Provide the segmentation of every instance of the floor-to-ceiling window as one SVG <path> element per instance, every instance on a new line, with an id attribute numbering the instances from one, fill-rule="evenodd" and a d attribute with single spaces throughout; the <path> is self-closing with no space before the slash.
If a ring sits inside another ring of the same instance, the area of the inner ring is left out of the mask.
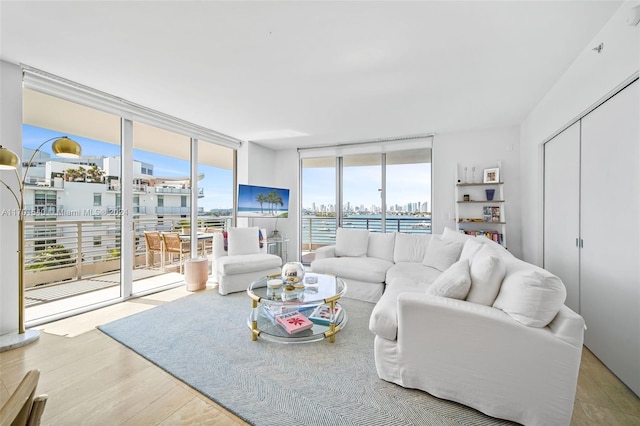
<path id="1" fill-rule="evenodd" d="M 313 259 L 315 250 L 319 247 L 335 243 L 336 223 L 336 157 L 321 157 L 304 159 L 301 162 L 301 197 L 302 209 L 301 250 L 303 263 L 310 263 Z"/>
<path id="2" fill-rule="evenodd" d="M 431 148 L 424 148 L 401 151 L 395 151 L 385 154 L 386 174 L 386 232 L 431 233 Z"/>
<path id="3" fill-rule="evenodd" d="M 341 226 L 347 228 L 368 229 L 377 232 L 381 232 L 382 206 L 382 177 L 381 166 L 382 156 L 378 154 L 357 154 L 342 157 L 342 209 Z"/>
<path id="4" fill-rule="evenodd" d="M 181 234 L 187 234 L 190 227 L 189 223 L 191 182 L 190 177 L 190 141 L 189 137 L 138 122 L 133 122 L 132 130 L 133 146 L 133 170 L 132 203 L 138 202 L 138 208 L 133 217 L 134 239 L 132 294 L 140 294 L 182 282 L 184 278 L 178 273 L 182 259 L 178 256 L 169 254 L 166 249 L 153 253 L 148 246 L 145 232 L 158 232 L 161 239 L 164 232 L 177 232 Z M 189 241 L 184 241 L 185 252 Z"/>
<path id="5" fill-rule="evenodd" d="M 24 67 L 23 115 L 24 119 L 24 151 L 22 157 L 25 163 L 39 143 L 56 136 L 67 135 L 81 144 L 83 152 L 79 160 L 61 160 L 53 157 L 48 143 L 36 155 L 26 180 L 25 200 L 27 207 L 25 246 L 27 298 L 26 321 L 28 327 L 173 285 L 182 285 L 178 256 L 160 252 L 149 256 L 144 231 L 188 233 L 191 227 L 204 230 L 202 217 L 215 217 L 217 227 L 221 210 L 232 211 L 236 151 L 242 142 L 233 138 L 40 71 Z M 202 140 L 200 160 L 197 165 L 191 151 L 193 140 Z M 192 225 L 190 213 L 202 213 Z M 201 169 L 196 177 L 191 174 L 199 164 Z M 229 222 L 228 214 L 223 220 L 223 227 Z"/>
<path id="6" fill-rule="evenodd" d="M 109 169 L 106 157 L 120 155 L 119 127 L 120 117 L 24 88 L 23 95 L 23 173 L 27 173 L 25 181 L 25 252 L 25 321 L 36 322 L 43 318 L 60 316 L 77 309 L 118 299 L 122 296 L 120 273 L 121 234 L 117 191 L 109 191 L 108 180 L 119 178 L 119 170 Z M 51 153 L 51 142 L 46 143 L 36 152 L 37 147 L 49 139 L 67 135 L 82 146 L 81 158 L 60 158 Z"/>
<path id="7" fill-rule="evenodd" d="M 199 227 L 207 233 L 225 229 L 230 226 L 233 214 L 235 157 L 234 150 L 206 141 L 198 140 L 198 173 L 201 178 L 198 182 L 198 215 Z"/>
<path id="8" fill-rule="evenodd" d="M 301 251 L 303 262 L 308 263 L 314 259 L 314 252 L 318 247 L 334 244 L 337 227 L 363 229 L 378 232 L 431 233 L 431 136 L 400 139 L 395 143 L 374 143 L 304 150 L 300 150 L 301 164 L 302 211 L 301 230 Z"/>

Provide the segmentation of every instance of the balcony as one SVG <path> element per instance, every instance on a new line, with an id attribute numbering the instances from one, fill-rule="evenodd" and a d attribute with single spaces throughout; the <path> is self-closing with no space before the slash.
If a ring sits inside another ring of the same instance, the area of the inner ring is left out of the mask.
<path id="1" fill-rule="evenodd" d="M 25 268 L 24 272 L 26 317 L 27 322 L 39 321 L 43 318 L 66 311 L 72 307 L 79 308 L 103 301 L 120 298 L 120 249 L 121 235 L 120 220 L 115 217 L 111 219 L 74 221 L 70 220 L 44 221 L 25 221 Z M 133 291 L 137 294 L 151 291 L 156 288 L 182 284 L 185 279 L 178 272 L 178 263 L 168 264 L 165 272 L 153 267 L 147 267 L 147 254 L 144 231 L 154 230 L 165 231 L 181 231 L 180 219 L 134 219 L 134 248 Z M 230 218 L 199 218 L 199 227 L 224 229 L 229 226 Z"/>

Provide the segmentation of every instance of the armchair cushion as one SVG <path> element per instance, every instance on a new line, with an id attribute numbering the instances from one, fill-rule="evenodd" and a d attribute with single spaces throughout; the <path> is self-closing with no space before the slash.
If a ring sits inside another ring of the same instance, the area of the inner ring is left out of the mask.
<path id="1" fill-rule="evenodd" d="M 505 273 L 505 263 L 501 256 L 488 246 L 483 246 L 474 257 L 470 265 L 471 288 L 467 297 L 467 301 L 488 306 L 492 306 L 499 292 Z"/>
<path id="2" fill-rule="evenodd" d="M 234 275 L 260 271 L 266 271 L 275 268 L 279 268 L 282 263 L 281 258 L 275 255 L 265 254 L 246 254 L 248 255 L 225 256 L 219 258 L 216 262 L 216 267 L 219 274 L 224 275 Z"/>
<path id="3" fill-rule="evenodd" d="M 228 232 L 228 252 L 229 256 L 244 255 L 257 254 L 260 252 L 259 243 L 259 227 L 250 227 L 248 228 L 230 228 Z"/>
<path id="4" fill-rule="evenodd" d="M 369 236 L 369 230 L 363 230 L 339 228 L 336 231 L 336 236 L 335 255 L 341 257 L 362 257 L 366 255 L 368 246 Z"/>
<path id="5" fill-rule="evenodd" d="M 463 300 L 467 297 L 471 284 L 471 279 L 469 273 L 469 261 L 465 259 L 455 263 L 441 274 L 438 278 L 436 278 L 432 285 L 427 288 L 427 293 L 439 296 Z"/>

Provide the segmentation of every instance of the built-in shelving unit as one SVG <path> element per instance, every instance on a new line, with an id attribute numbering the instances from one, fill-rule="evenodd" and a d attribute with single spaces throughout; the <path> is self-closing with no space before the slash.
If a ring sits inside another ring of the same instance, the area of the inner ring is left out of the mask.
<path id="1" fill-rule="evenodd" d="M 456 170 L 456 178 L 455 193 L 456 201 L 455 212 L 456 230 L 472 235 L 484 235 L 506 247 L 506 224 L 504 188 L 503 180 L 496 182 L 477 182 L 473 180 L 483 180 L 483 174 L 477 177 L 473 175 L 469 178 L 468 173 L 460 173 L 460 165 Z M 494 190 L 493 197 L 488 197 L 487 190 Z"/>

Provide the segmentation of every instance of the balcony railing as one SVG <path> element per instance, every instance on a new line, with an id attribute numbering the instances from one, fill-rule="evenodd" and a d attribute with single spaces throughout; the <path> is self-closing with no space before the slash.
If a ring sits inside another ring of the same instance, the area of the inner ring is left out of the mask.
<path id="1" fill-rule="evenodd" d="M 155 209 L 155 214 L 160 215 L 190 215 L 190 207 L 182 207 L 162 206 L 157 206 Z"/>
<path id="2" fill-rule="evenodd" d="M 155 187 L 155 194 L 172 194 L 191 195 L 191 188 L 166 187 Z M 204 197 L 204 188 L 198 188 L 198 197 L 200 198 Z"/>
<path id="3" fill-rule="evenodd" d="M 302 222 L 302 247 L 304 251 L 312 251 L 322 246 L 335 244 L 336 226 L 336 221 L 335 217 L 303 217 Z M 431 232 L 431 217 L 406 216 L 386 217 L 386 233 L 395 232 L 427 234 Z M 375 232 L 382 232 L 382 222 L 381 217 L 364 217 L 353 216 L 343 218 L 343 228 L 366 229 Z"/>
<path id="4" fill-rule="evenodd" d="M 84 277 L 120 270 L 120 252 L 121 236 L 120 219 L 108 219 L 85 221 L 60 220 L 56 221 L 25 221 L 25 251 L 25 287 L 29 288 L 40 285 L 80 279 Z M 151 230 L 168 231 L 181 230 L 183 226 L 179 219 L 134 219 L 134 267 L 143 267 L 146 263 L 146 247 L 144 232 Z M 203 228 L 227 228 L 230 223 L 230 218 L 200 218 L 198 225 Z"/>
<path id="5" fill-rule="evenodd" d="M 33 204 L 29 205 L 25 205 L 24 215 L 29 216 L 35 216 L 58 215 L 64 211 L 64 207 L 61 205 L 44 205 Z"/>

